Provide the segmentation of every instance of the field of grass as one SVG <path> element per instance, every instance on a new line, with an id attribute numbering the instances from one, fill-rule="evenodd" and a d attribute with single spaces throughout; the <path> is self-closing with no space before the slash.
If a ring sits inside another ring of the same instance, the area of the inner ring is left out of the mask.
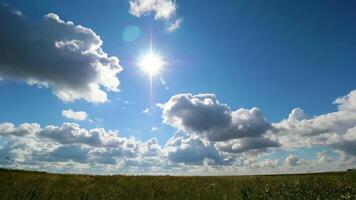
<path id="1" fill-rule="evenodd" d="M 186 177 L 164 176 L 99 176 L 53 174 L 38 172 L 32 172 L 0 169 L 0 199 L 12 199 L 16 200 L 25 199 L 63 199 L 67 200 L 74 199 L 163 199 L 262 199 L 356 199 L 356 172 L 342 172 L 298 175 L 243 176 L 207 177 Z"/>

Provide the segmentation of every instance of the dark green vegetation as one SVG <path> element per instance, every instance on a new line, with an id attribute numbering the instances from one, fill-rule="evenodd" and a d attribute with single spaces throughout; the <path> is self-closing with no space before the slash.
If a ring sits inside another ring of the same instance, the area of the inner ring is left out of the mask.
<path id="1" fill-rule="evenodd" d="M 297 199 L 356 199 L 356 172 L 346 172 L 294 175 L 247 176 L 213 177 L 186 177 L 164 176 L 99 176 L 77 175 L 65 175 L 0 169 L 0 199 L 63 199 L 67 200 L 72 199 L 205 199 Z"/>

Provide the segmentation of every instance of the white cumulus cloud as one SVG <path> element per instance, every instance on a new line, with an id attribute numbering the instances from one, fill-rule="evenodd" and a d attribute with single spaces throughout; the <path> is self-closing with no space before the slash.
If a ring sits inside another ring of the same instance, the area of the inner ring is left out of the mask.
<path id="1" fill-rule="evenodd" d="M 159 20 L 164 20 L 167 24 L 167 30 L 171 32 L 179 28 L 183 19 L 179 18 L 177 19 L 176 15 L 177 5 L 175 1 L 173 0 L 131 0 L 129 1 L 130 7 L 130 11 L 129 9 L 130 14 L 136 17 L 139 17 L 148 15 L 152 13 L 154 15 L 154 19 Z"/>
<path id="2" fill-rule="evenodd" d="M 209 159 L 212 163 L 217 164 L 222 164 L 223 160 L 219 152 L 207 141 L 203 139 L 198 136 L 193 136 L 185 135 L 181 133 L 177 133 L 169 139 L 165 146 L 165 150 L 167 154 L 170 161 L 174 163 L 183 163 L 188 164 L 199 165 L 203 164 L 205 160 Z"/>
<path id="3" fill-rule="evenodd" d="M 322 151 L 324 152 L 320 152 L 316 153 L 317 162 L 320 163 L 327 163 L 332 161 L 331 157 L 326 153 L 328 152 Z"/>
<path id="4" fill-rule="evenodd" d="M 71 102 L 80 99 L 94 103 L 102 103 L 108 101 L 108 91 L 118 92 L 120 82 L 117 76 L 122 70 L 118 58 L 114 56 L 110 56 L 102 50 L 103 40 L 92 30 L 80 25 L 76 25 L 70 21 L 64 21 L 57 15 L 52 13 L 45 15 L 42 21 L 32 21 L 26 18 L 26 16 L 16 14 L 7 6 L 0 4 L 0 11 L 0 77 L 4 80 L 18 80 L 23 81 L 30 85 L 36 85 L 43 88 L 50 88 L 57 97 L 66 102 Z"/>
<path id="5" fill-rule="evenodd" d="M 285 162 L 288 166 L 293 166 L 291 167 L 301 165 L 302 163 L 298 156 L 297 156 L 293 154 L 290 154 L 286 157 Z"/>
<path id="6" fill-rule="evenodd" d="M 118 131 L 106 130 L 102 128 L 86 129 L 75 123 L 66 123 L 59 125 L 49 125 L 42 127 L 36 123 L 25 123 L 17 125 L 9 122 L 0 123 L 0 166 L 12 166 L 4 158 L 8 156 L 17 164 L 25 169 L 58 170 L 71 170 L 83 169 L 83 172 L 105 172 L 111 173 L 116 172 L 146 173 L 150 172 L 171 173 L 179 171 L 183 174 L 187 171 L 196 173 L 206 170 L 215 170 L 219 174 L 223 172 L 241 173 L 245 170 L 251 173 L 256 173 L 256 168 L 262 173 L 292 173 L 323 170 L 342 170 L 355 166 L 356 162 L 356 114 L 353 106 L 356 99 L 352 91 L 334 102 L 339 106 L 337 111 L 312 117 L 308 117 L 301 108 L 293 109 L 287 117 L 279 122 L 270 124 L 265 118 L 261 110 L 257 108 L 246 109 L 242 108 L 233 110 L 225 104 L 219 102 L 214 94 L 176 94 L 165 103 L 156 105 L 162 109 L 162 121 L 178 130 L 162 147 L 156 138 L 143 141 L 133 137 L 121 137 Z M 297 156 L 299 150 L 308 151 L 308 147 L 319 147 L 328 148 L 315 154 L 316 160 L 307 160 L 303 157 Z M 290 152 L 294 154 L 289 153 L 283 162 L 268 156 L 275 154 L 280 156 L 279 151 Z"/>
<path id="7" fill-rule="evenodd" d="M 320 145 L 323 146 L 327 146 L 342 152 L 349 157 L 353 157 L 352 161 L 356 158 L 356 111 L 355 107 L 356 103 L 356 92 L 355 90 L 342 97 L 337 98 L 334 103 L 338 105 L 338 111 L 324 114 L 310 118 L 305 117 L 304 112 L 300 109 L 294 109 L 291 113 L 288 118 L 276 123 L 272 124 L 273 129 L 272 134 L 279 138 L 284 148 L 300 148 L 311 147 Z"/>
<path id="8" fill-rule="evenodd" d="M 210 141 L 226 141 L 232 139 L 248 137 L 258 137 L 263 135 L 267 130 L 271 128 L 270 124 L 265 119 L 262 112 L 258 108 L 246 109 L 243 108 L 233 111 L 225 104 L 220 103 L 214 94 L 200 94 L 196 95 L 188 94 L 180 94 L 172 96 L 167 103 L 161 105 L 163 122 L 183 131 L 194 134 L 203 136 Z"/>
<path id="9" fill-rule="evenodd" d="M 162 116 L 163 122 L 172 126 L 180 131 L 187 133 L 191 137 L 195 138 L 195 140 L 204 141 L 209 145 L 209 149 L 213 149 L 218 152 L 225 155 L 219 159 L 229 161 L 236 159 L 238 155 L 251 155 L 255 156 L 267 151 L 268 149 L 281 147 L 278 139 L 267 136 L 267 132 L 271 129 L 271 125 L 266 121 L 261 110 L 257 108 L 247 109 L 241 108 L 236 110 L 232 110 L 225 104 L 219 102 L 214 94 L 200 94 L 196 95 L 188 94 L 177 94 L 170 98 L 168 102 L 158 105 L 162 110 Z"/>

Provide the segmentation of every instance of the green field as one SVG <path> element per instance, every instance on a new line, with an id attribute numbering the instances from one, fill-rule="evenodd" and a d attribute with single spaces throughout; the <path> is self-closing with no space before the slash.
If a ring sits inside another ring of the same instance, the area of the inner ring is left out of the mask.
<path id="1" fill-rule="evenodd" d="M 0 169 L 0 199 L 14 199 L 18 200 L 23 199 L 85 199 L 356 199 L 356 172 L 342 172 L 295 175 L 244 176 L 206 177 L 187 177 L 165 176 L 106 176 L 72 175 L 56 174 Z"/>

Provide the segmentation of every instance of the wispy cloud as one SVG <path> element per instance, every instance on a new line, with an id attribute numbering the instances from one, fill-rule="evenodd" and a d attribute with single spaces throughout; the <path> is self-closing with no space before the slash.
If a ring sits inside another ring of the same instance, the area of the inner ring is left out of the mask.
<path id="1" fill-rule="evenodd" d="M 79 121 L 82 121 L 87 119 L 88 118 L 88 114 L 84 111 L 74 111 L 70 109 L 66 110 L 63 110 L 62 112 L 62 116 L 68 119 Z"/>
<path id="2" fill-rule="evenodd" d="M 150 114 L 151 109 L 150 108 L 146 108 L 141 112 L 145 114 Z"/>
<path id="3" fill-rule="evenodd" d="M 169 32 L 173 32 L 174 31 L 180 27 L 183 20 L 181 18 L 174 21 L 174 22 L 169 24 L 167 28 L 167 29 Z"/>

